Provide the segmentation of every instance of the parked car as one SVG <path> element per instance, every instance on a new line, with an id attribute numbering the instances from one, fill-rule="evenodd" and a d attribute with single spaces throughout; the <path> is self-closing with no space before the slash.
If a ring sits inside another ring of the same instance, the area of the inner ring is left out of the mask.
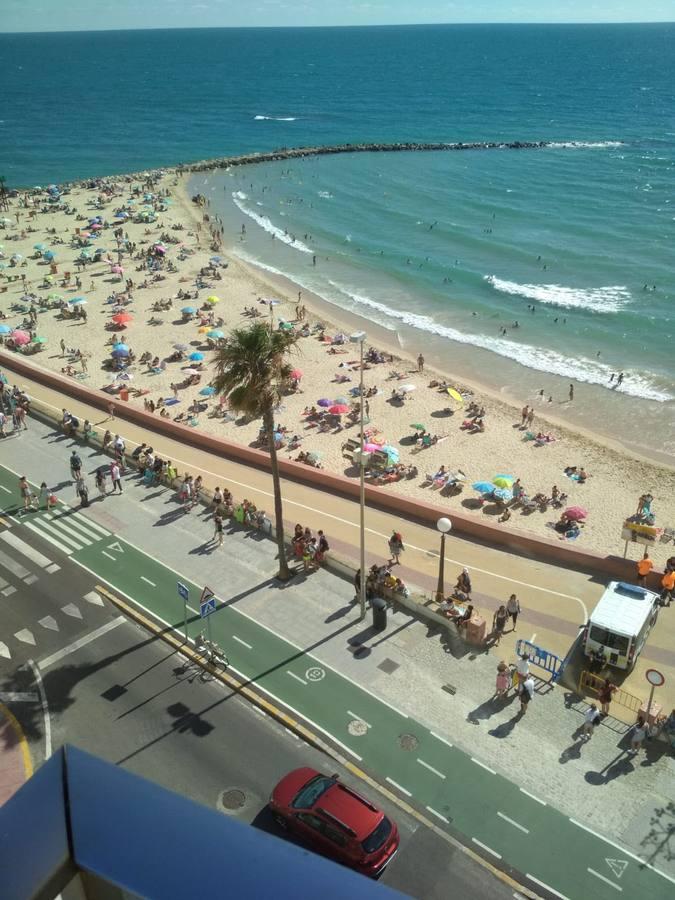
<path id="1" fill-rule="evenodd" d="M 371 877 L 379 875 L 397 852 L 400 840 L 396 824 L 368 800 L 339 780 L 337 775 L 325 775 L 312 768 L 304 767 L 289 772 L 274 788 L 269 803 L 273 817 L 281 827 L 297 836 L 314 850 Z"/>

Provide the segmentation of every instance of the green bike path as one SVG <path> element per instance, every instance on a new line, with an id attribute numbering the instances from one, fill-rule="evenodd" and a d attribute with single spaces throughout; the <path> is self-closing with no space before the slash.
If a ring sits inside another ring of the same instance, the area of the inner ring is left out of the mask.
<path id="1" fill-rule="evenodd" d="M 563 815 L 483 764 L 328 666 L 310 652 L 283 639 L 221 596 L 210 620 L 213 639 L 226 650 L 233 671 L 332 739 L 346 754 L 404 798 L 425 812 L 439 827 L 459 836 L 484 858 L 516 876 L 521 872 L 538 887 L 564 899 L 634 896 L 646 892 L 652 900 L 672 897 L 675 880 L 642 862 L 638 857 Z M 183 631 L 183 605 L 176 588 L 179 580 L 189 588 L 188 635 L 193 638 L 207 626 L 199 615 L 198 602 L 203 587 L 113 534 L 76 548 L 64 547 L 71 559 L 161 622 Z M 41 512 L 25 517 L 15 516 L 15 522 L 32 524 L 33 535 L 45 519 L 54 533 L 61 521 Z M 16 480 L 0 470 L 0 483 L 16 493 Z"/>

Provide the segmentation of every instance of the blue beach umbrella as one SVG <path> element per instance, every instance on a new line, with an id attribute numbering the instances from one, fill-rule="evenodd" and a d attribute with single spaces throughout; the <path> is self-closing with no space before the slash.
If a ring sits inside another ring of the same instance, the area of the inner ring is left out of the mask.
<path id="1" fill-rule="evenodd" d="M 220 339 L 224 337 L 224 332 L 219 329 L 215 329 L 207 332 L 207 337 L 214 339 Z"/>
<path id="2" fill-rule="evenodd" d="M 351 401 L 347 398 L 343 397 L 336 397 L 334 403 L 337 404 L 348 405 Z"/>
<path id="3" fill-rule="evenodd" d="M 390 445 L 383 445 L 381 448 L 382 452 L 386 453 L 390 461 L 394 462 L 398 462 L 400 455 L 399 451 L 397 448 Z"/>
<path id="4" fill-rule="evenodd" d="M 43 251 L 45 250 L 45 244 L 43 243 L 37 243 L 33 245 L 34 250 Z"/>
<path id="5" fill-rule="evenodd" d="M 43 255 L 46 260 L 53 260 L 55 255 L 53 251 L 49 250 L 46 250 Z"/>
<path id="6" fill-rule="evenodd" d="M 513 499 L 513 494 L 511 490 L 504 488 L 496 488 L 493 492 L 494 496 L 502 501 L 507 502 Z"/>
<path id="7" fill-rule="evenodd" d="M 200 361 L 204 359 L 205 357 L 203 353 L 199 352 L 195 352 L 191 353 L 188 358 L 192 361 Z"/>
<path id="8" fill-rule="evenodd" d="M 0 334 L 6 334 L 11 333 L 12 329 L 12 328 L 4 324 L 0 324 Z"/>
<path id="9" fill-rule="evenodd" d="M 216 389 L 212 386 L 206 386 L 200 390 L 199 394 L 203 396 L 211 396 L 216 393 Z"/>
<path id="10" fill-rule="evenodd" d="M 181 312 L 188 314 L 193 314 L 196 312 L 196 308 L 192 306 L 187 306 L 182 308 Z"/>
<path id="11" fill-rule="evenodd" d="M 123 351 L 128 353 L 130 348 L 126 343 L 122 342 L 117 342 L 113 348 L 113 352 L 118 351 Z"/>
<path id="12" fill-rule="evenodd" d="M 479 481 L 472 484 L 472 488 L 480 493 L 491 493 L 495 490 L 495 486 L 490 482 L 482 481 L 484 482 Z"/>

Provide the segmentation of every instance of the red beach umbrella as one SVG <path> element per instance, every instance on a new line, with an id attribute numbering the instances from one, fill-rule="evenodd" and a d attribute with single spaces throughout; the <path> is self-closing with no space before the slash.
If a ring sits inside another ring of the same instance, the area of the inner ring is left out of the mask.
<path id="1" fill-rule="evenodd" d="M 114 322 L 117 324 L 125 324 L 129 323 L 133 321 L 133 317 L 129 313 L 124 312 L 113 315 L 112 320 Z"/>
<path id="2" fill-rule="evenodd" d="M 349 412 L 349 406 L 342 404 L 336 404 L 328 408 L 328 412 L 333 415 L 341 415 Z"/>
<path id="3" fill-rule="evenodd" d="M 586 518 L 588 514 L 587 510 L 585 508 L 578 506 L 574 506 L 565 510 L 564 514 L 567 519 L 574 521 L 580 521 Z"/>

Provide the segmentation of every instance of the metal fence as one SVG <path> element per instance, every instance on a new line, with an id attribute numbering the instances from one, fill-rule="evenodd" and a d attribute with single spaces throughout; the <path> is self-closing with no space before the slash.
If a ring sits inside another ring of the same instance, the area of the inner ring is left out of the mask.
<path id="1" fill-rule="evenodd" d="M 519 657 L 527 653 L 532 664 L 544 669 L 551 674 L 551 681 L 557 682 L 562 672 L 563 662 L 560 657 L 523 639 L 519 639 L 516 644 L 516 652 Z"/>
<path id="2" fill-rule="evenodd" d="M 578 685 L 579 693 L 581 694 L 590 692 L 597 695 L 605 683 L 605 679 L 592 673 L 587 671 L 583 671 L 580 676 Z M 612 695 L 612 701 L 637 713 L 644 701 L 636 696 L 629 693 L 621 688 L 616 687 Z"/>

